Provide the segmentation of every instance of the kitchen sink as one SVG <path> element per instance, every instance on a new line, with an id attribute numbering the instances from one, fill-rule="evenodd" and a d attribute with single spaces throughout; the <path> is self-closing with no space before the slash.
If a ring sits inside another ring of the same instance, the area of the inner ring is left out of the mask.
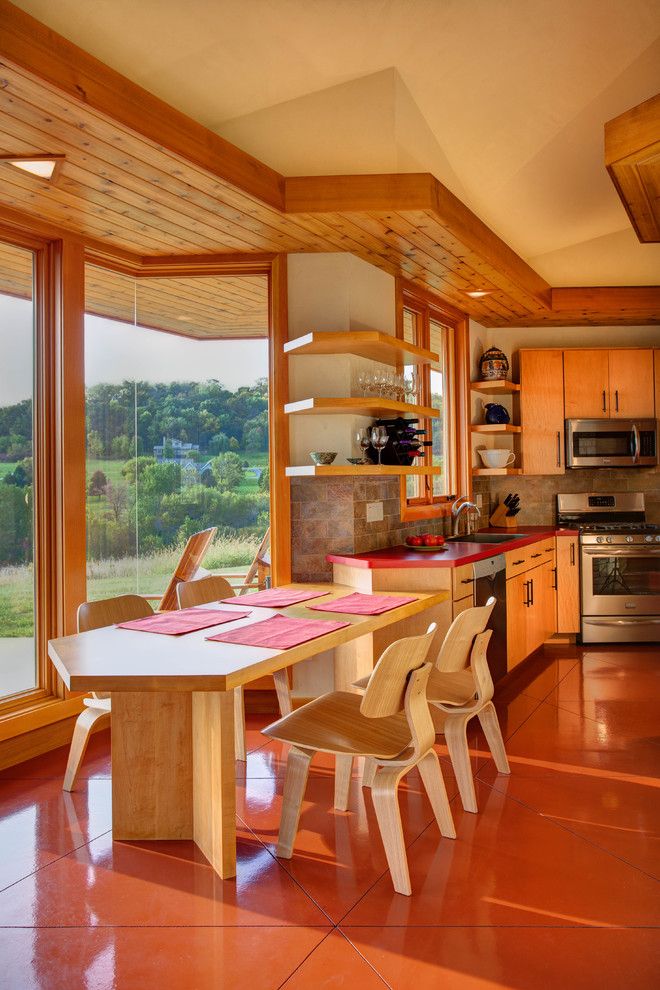
<path id="1" fill-rule="evenodd" d="M 470 535 L 460 536 L 455 536 L 450 538 L 445 542 L 466 542 L 473 543 L 496 544 L 527 538 L 529 534 L 499 534 L 475 533 Z"/>

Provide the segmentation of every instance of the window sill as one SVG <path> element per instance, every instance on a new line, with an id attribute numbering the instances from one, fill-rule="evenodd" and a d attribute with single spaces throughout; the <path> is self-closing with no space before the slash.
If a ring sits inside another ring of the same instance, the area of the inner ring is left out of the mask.
<path id="1" fill-rule="evenodd" d="M 0 717 L 0 742 L 44 726 L 78 715 L 84 709 L 82 696 L 63 699 L 52 696 L 37 702 L 26 702 L 25 707 L 8 712 Z"/>

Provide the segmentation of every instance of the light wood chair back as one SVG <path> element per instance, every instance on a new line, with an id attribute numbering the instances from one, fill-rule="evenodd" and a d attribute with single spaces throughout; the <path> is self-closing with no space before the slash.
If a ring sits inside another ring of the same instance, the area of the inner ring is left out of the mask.
<path id="1" fill-rule="evenodd" d="M 481 707 L 492 699 L 494 692 L 494 685 L 487 659 L 487 648 L 493 631 L 489 629 L 477 635 L 470 656 L 470 666 L 474 677 L 476 688 L 476 698 L 475 707 Z"/>
<path id="2" fill-rule="evenodd" d="M 158 606 L 159 611 L 175 610 L 178 606 L 176 590 L 179 583 L 190 581 L 198 570 L 207 551 L 217 532 L 217 528 L 213 527 L 192 535 L 188 540 L 164 594 Z"/>
<path id="3" fill-rule="evenodd" d="M 496 602 L 496 598 L 490 597 L 484 606 L 476 606 L 459 613 L 452 623 L 448 630 L 437 657 L 435 664 L 436 668 L 443 673 L 452 673 L 465 669 L 468 665 L 471 651 L 476 636 L 485 630 Z"/>
<path id="4" fill-rule="evenodd" d="M 179 608 L 186 608 L 218 601 L 226 598 L 235 596 L 235 591 L 226 579 L 220 576 L 211 575 L 198 579 L 179 583 L 176 589 Z"/>
<path id="5" fill-rule="evenodd" d="M 77 614 L 77 626 L 78 632 L 84 632 L 99 628 L 148 616 L 153 614 L 153 610 L 147 601 L 139 595 L 127 594 L 101 600 L 85 602 L 79 606 Z"/>
<path id="6" fill-rule="evenodd" d="M 437 625 L 432 623 L 425 634 L 419 636 L 407 637 L 390 644 L 381 655 L 369 679 L 360 708 L 360 713 L 369 718 L 381 718 L 398 714 L 404 709 L 407 684 L 411 673 L 421 667 L 425 663 Z"/>

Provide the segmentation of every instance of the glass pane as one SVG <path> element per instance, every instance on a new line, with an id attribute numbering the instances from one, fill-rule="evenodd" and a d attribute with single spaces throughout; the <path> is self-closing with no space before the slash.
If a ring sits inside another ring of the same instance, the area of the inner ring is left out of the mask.
<path id="1" fill-rule="evenodd" d="M 432 477 L 432 488 L 434 497 L 448 494 L 448 430 L 449 426 L 447 414 L 446 375 L 445 361 L 446 357 L 446 336 L 448 331 L 439 323 L 431 318 L 430 325 L 430 349 L 440 355 L 440 369 L 431 368 L 430 379 L 431 405 L 440 411 L 440 417 L 432 422 L 433 435 L 432 460 L 432 465 L 441 468 L 441 474 Z"/>
<path id="2" fill-rule="evenodd" d="M 593 559 L 593 591 L 595 595 L 617 596 L 660 595 L 660 566 L 657 558 L 641 553 L 637 555 L 633 553 L 629 556 L 616 556 Z"/>
<path id="3" fill-rule="evenodd" d="M 35 688 L 38 684 L 34 632 L 35 606 L 33 560 L 33 498 L 32 469 L 34 351 L 33 252 L 0 243 L 0 696 L 4 697 Z"/>
<path id="4" fill-rule="evenodd" d="M 133 279 L 92 268 L 88 269 L 86 334 L 88 598 L 100 598 L 127 592 L 158 595 L 164 591 L 189 535 L 215 525 L 219 535 L 204 561 L 206 569 L 245 573 L 269 523 L 268 432 L 268 284 L 265 276 Z"/>
<path id="5" fill-rule="evenodd" d="M 404 308 L 403 313 L 403 336 L 405 341 L 421 346 L 418 326 L 419 316 L 414 311 Z M 421 498 L 424 491 L 424 477 L 406 475 L 406 496 L 408 500 Z M 404 376 L 415 383 L 415 396 L 411 399 L 408 395 L 408 401 L 419 402 L 421 393 L 421 386 L 417 365 L 404 364 Z M 417 426 L 421 429 L 425 429 L 425 424 L 421 421 Z"/>

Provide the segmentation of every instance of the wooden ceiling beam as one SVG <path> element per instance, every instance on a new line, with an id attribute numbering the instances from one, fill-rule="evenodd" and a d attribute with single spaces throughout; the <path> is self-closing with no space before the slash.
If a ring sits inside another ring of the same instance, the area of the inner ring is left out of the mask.
<path id="1" fill-rule="evenodd" d="M 605 161 L 606 167 L 640 241 L 644 243 L 660 243 L 660 94 L 605 123 Z"/>
<path id="2" fill-rule="evenodd" d="M 279 209 L 283 208 L 283 177 L 273 169 L 238 148 L 126 78 L 6 0 L 0 0 L 0 56 L 21 67 L 88 107 L 110 117 L 119 123 L 165 147 L 172 152 L 227 181 L 259 200 Z"/>
<path id="3" fill-rule="evenodd" d="M 485 327 L 534 327 L 550 325 L 559 326 L 606 326 L 610 325 L 637 326 L 660 324 L 660 286 L 643 286 L 639 287 L 558 287 L 552 289 L 552 309 L 523 317 L 496 319 L 484 318 L 480 320 Z"/>

